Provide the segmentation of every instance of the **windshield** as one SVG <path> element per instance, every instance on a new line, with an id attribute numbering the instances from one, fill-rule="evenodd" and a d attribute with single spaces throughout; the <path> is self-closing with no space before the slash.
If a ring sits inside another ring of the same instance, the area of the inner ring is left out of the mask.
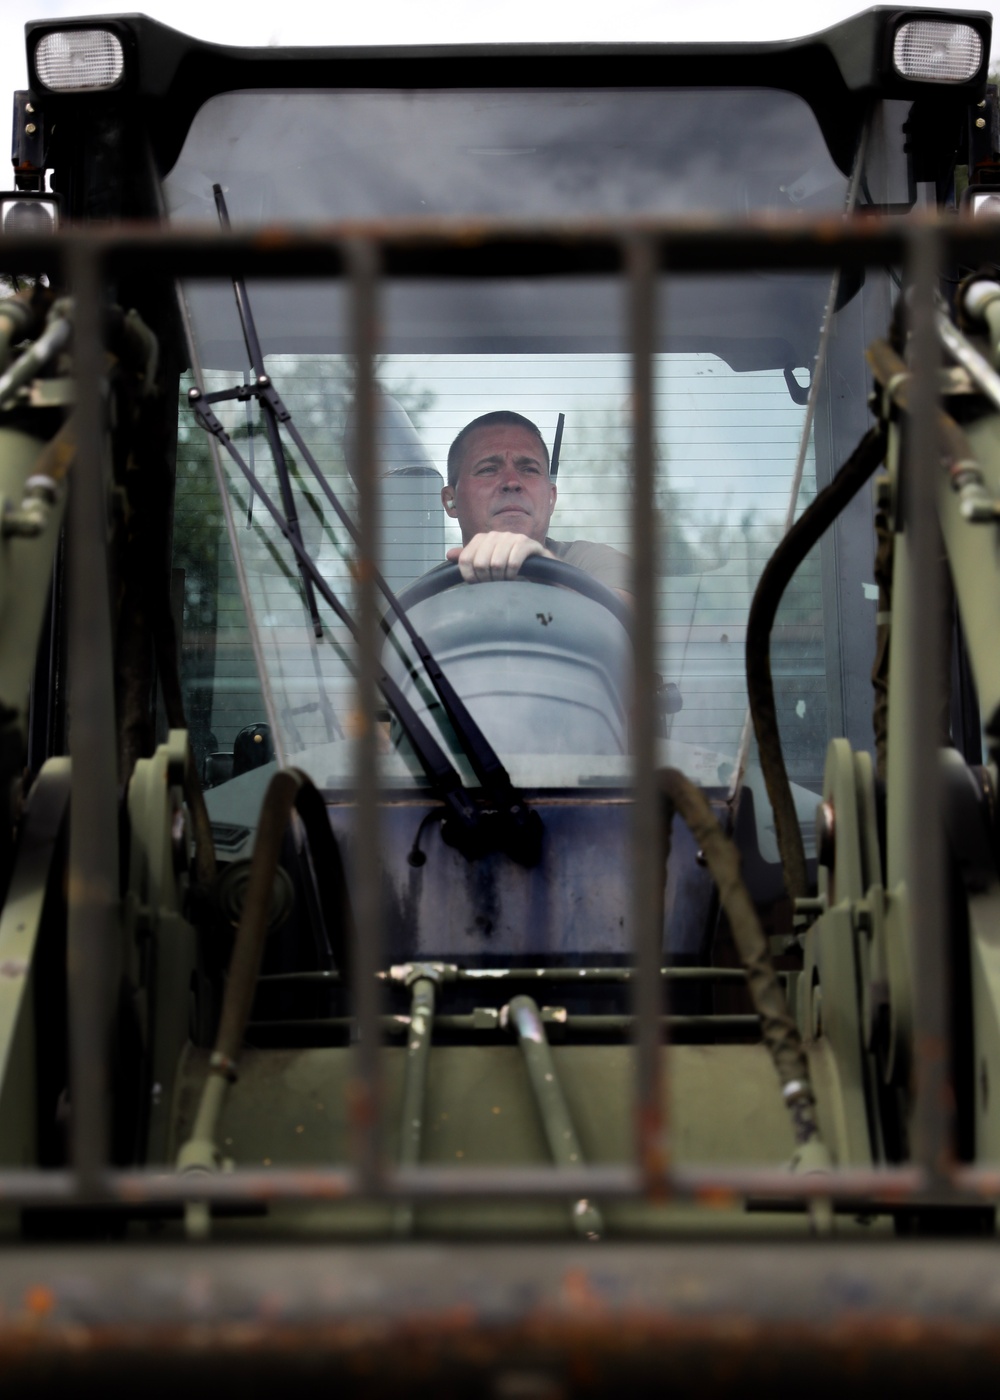
<path id="1" fill-rule="evenodd" d="M 217 222 L 213 185 L 221 184 L 234 223 L 425 215 L 743 214 L 764 209 L 842 210 L 846 186 L 805 103 L 787 92 L 752 90 L 240 93 L 214 98 L 200 112 L 164 189 L 172 218 Z M 743 651 L 746 617 L 759 572 L 782 532 L 816 491 L 816 464 L 805 404 L 829 290 L 829 277 L 774 275 L 664 278 L 655 366 L 662 756 L 708 786 L 727 786 L 740 760 L 746 717 Z M 387 282 L 382 290 L 379 437 L 383 493 L 382 570 L 402 590 L 462 542 L 458 524 L 441 506 L 450 443 L 478 415 L 509 409 L 534 422 L 550 451 L 564 417 L 550 544 L 600 544 L 627 555 L 630 500 L 629 370 L 622 287 L 613 277 Z M 296 559 L 232 462 L 221 457 L 222 501 L 208 441 L 181 399 L 175 583 L 184 600 L 184 677 L 193 743 L 210 783 L 223 783 L 271 753 L 307 769 L 327 789 L 349 786 L 354 698 L 351 631 L 319 600 L 323 637 L 315 637 Z M 420 627 L 517 783 L 531 787 L 623 786 L 629 779 L 628 635 L 600 603 L 522 582 L 451 590 L 419 604 Z M 249 288 L 269 374 L 328 481 L 353 514 L 351 361 L 344 290 L 338 283 L 258 283 Z M 824 618 L 818 555 L 801 570 L 778 616 L 773 659 L 790 770 L 799 785 L 820 786 L 837 660 Z M 249 370 L 231 285 L 211 282 L 186 289 L 206 389 L 232 388 Z M 297 450 L 287 455 L 305 545 L 344 604 L 352 609 L 353 547 Z M 226 402 L 215 410 L 268 492 L 281 495 L 257 405 Z M 386 640 L 386 659 L 436 724 L 441 717 L 397 629 Z M 425 779 L 387 711 L 384 773 L 389 784 L 420 785 Z"/>

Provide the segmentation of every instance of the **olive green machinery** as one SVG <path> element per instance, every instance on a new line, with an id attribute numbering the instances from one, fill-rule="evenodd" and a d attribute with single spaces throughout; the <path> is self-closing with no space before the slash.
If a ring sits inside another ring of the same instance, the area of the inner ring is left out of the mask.
<path id="1" fill-rule="evenodd" d="M 732 1390 L 772 1376 L 813 1386 L 982 1383 L 995 1369 L 1000 993 L 997 833 L 1000 273 L 991 207 L 1000 197 L 1000 117 L 986 77 L 990 20 L 979 13 L 875 9 L 812 39 L 767 45 L 261 51 L 204 45 L 137 16 L 28 25 L 29 91 L 15 96 L 15 190 L 0 199 L 0 498 L 0 763 L 5 803 L 0 920 L 0 1354 L 12 1384 L 125 1387 L 227 1382 L 564 1394 L 623 1386 Z M 517 581 L 462 585 L 439 504 L 449 442 L 467 420 L 501 407 L 538 420 L 560 497 L 554 528 L 623 549 L 631 601 L 556 559 L 530 561 Z"/>

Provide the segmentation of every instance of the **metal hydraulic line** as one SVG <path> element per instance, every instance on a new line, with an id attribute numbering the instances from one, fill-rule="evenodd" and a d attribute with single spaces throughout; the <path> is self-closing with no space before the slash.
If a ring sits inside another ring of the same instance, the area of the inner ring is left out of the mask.
<path id="1" fill-rule="evenodd" d="M 555 1164 L 560 1168 L 578 1169 L 584 1160 L 582 1150 L 562 1088 L 548 1041 L 541 1013 L 533 998 L 522 995 L 512 999 L 505 1009 L 507 1022 L 516 1030 L 551 1155 Z M 586 1239 L 595 1240 L 601 1237 L 604 1231 L 603 1219 L 598 1207 L 586 1199 L 579 1199 L 572 1205 L 572 1222 L 575 1230 Z"/>
<path id="2" fill-rule="evenodd" d="M 400 1126 L 399 1163 L 403 1168 L 419 1166 L 421 1157 L 428 1071 L 435 1013 L 436 992 L 434 976 L 417 975 L 412 982 L 411 999 Z M 398 1204 L 393 1213 L 393 1232 L 398 1235 L 411 1234 L 415 1212 L 411 1202 Z"/>

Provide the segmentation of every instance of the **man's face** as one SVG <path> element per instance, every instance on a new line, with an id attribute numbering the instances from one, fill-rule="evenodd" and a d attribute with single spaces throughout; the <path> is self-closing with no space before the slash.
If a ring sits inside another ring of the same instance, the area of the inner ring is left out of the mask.
<path id="1" fill-rule="evenodd" d="M 477 429 L 464 441 L 457 485 L 443 488 L 442 496 L 447 514 L 459 520 L 464 544 L 480 533 L 495 531 L 525 534 L 543 544 L 557 497 L 556 486 L 549 479 L 542 445 L 534 433 L 515 424 L 498 424 Z"/>

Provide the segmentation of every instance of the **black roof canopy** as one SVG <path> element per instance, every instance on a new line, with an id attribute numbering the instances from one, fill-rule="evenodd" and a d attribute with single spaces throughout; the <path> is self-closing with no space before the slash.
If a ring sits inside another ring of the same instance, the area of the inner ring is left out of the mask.
<path id="1" fill-rule="evenodd" d="M 199 41 L 140 14 L 34 21 L 26 25 L 29 71 L 34 76 L 33 51 L 44 34 L 73 28 L 109 30 L 120 36 L 127 67 L 122 85 L 109 94 L 44 95 L 52 110 L 64 101 L 139 104 L 161 173 L 169 170 L 178 155 L 194 115 L 210 96 L 239 89 L 391 89 L 607 87 L 772 87 L 799 94 L 812 106 L 833 158 L 843 171 L 849 168 L 865 112 L 872 97 L 927 98 L 948 107 L 970 102 L 984 89 L 992 19 L 985 11 L 913 10 L 880 5 L 816 35 L 785 41 L 731 44 L 508 44 L 472 46 L 263 48 L 221 45 Z M 948 84 L 903 80 L 892 68 L 892 39 L 905 19 L 960 21 L 976 30 L 983 39 L 983 61 L 968 82 Z"/>

